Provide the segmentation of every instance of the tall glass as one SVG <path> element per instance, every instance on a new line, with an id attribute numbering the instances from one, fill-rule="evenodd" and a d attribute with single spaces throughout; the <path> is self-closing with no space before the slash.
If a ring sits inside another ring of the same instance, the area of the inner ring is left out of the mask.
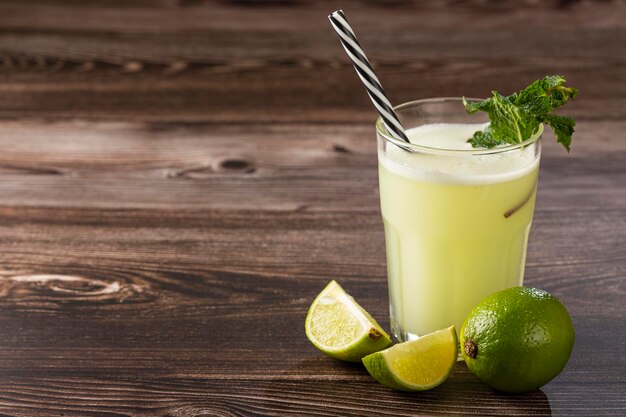
<path id="1" fill-rule="evenodd" d="M 391 137 L 379 118 L 376 124 L 378 148 L 380 195 L 385 234 L 392 334 L 400 341 L 410 340 L 454 324 L 458 332 L 467 314 L 482 298 L 505 288 L 522 285 L 528 237 L 534 210 L 543 126 L 531 139 L 519 144 L 489 149 L 452 150 L 437 146 L 431 147 L 408 144 Z M 475 124 L 478 131 L 488 119 L 486 115 L 466 113 L 460 98 L 435 98 L 404 103 L 395 109 L 410 137 L 412 128 L 430 124 Z"/>

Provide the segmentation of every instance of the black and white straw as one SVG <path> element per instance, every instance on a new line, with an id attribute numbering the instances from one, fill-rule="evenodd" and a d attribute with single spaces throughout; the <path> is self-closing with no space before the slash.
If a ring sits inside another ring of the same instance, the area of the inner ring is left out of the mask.
<path id="1" fill-rule="evenodd" d="M 344 14 L 342 10 L 338 10 L 329 15 L 328 17 L 333 27 L 339 36 L 341 43 L 351 60 L 358 75 L 364 84 L 368 94 L 372 102 L 376 108 L 387 130 L 395 137 L 408 143 L 409 141 L 399 120 L 381 85 L 370 64 Z"/>

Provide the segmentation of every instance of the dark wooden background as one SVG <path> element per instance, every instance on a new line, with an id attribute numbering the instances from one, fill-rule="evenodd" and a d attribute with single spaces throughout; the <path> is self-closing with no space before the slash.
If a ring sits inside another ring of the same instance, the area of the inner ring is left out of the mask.
<path id="1" fill-rule="evenodd" d="M 626 137 L 626 4 L 622 1 L 392 1 L 300 1 L 104 0 L 82 1 L 43 0 L 23 2 L 0 0 L 0 415 L 4 416 L 89 416 L 432 415 L 521 415 L 605 416 L 626 414 Z M 375 383 L 360 366 L 336 362 L 319 354 L 304 337 L 303 324 L 308 305 L 330 278 L 336 279 L 388 328 L 384 240 L 379 210 L 372 108 L 325 16 L 339 6 L 347 13 L 394 103 L 435 96 L 485 96 L 494 88 L 507 93 L 549 73 L 562 73 L 581 90 L 580 98 L 566 110 L 579 120 L 572 153 L 568 155 L 546 135 L 536 213 L 529 245 L 526 284 L 550 290 L 570 309 L 578 335 L 573 354 L 564 372 L 540 391 L 516 397 L 492 392 L 459 364 L 450 380 L 435 390 L 415 394 L 395 393 Z"/>

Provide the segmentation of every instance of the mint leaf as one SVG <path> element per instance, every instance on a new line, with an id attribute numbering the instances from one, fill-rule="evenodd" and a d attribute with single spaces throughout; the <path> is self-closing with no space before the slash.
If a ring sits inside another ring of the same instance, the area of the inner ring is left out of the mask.
<path id="1" fill-rule="evenodd" d="M 511 101 L 511 96 L 507 97 L 500 95 L 497 91 L 493 91 L 491 97 L 485 100 L 478 102 L 469 102 L 464 97 L 463 102 L 468 113 L 474 113 L 478 111 L 482 111 L 487 112 L 490 120 L 490 126 L 483 131 L 476 132 L 472 138 L 468 141 L 475 147 L 484 147 L 491 148 L 501 144 L 508 143 L 513 144 L 522 142 L 528 138 L 530 138 L 539 126 L 539 122 L 533 118 L 529 118 L 515 103 Z"/>
<path id="2" fill-rule="evenodd" d="M 565 104 L 570 99 L 574 99 L 578 93 L 577 89 L 565 86 L 565 77 L 554 75 L 537 80 L 523 90 L 508 96 L 503 96 L 494 90 L 491 97 L 483 101 L 473 102 L 463 98 L 463 103 L 468 113 L 472 114 L 481 111 L 487 112 L 490 120 L 490 126 L 484 130 L 475 133 L 468 141 L 472 146 L 491 148 L 501 144 L 511 144 L 520 143 L 530 138 L 538 130 L 540 123 L 547 123 L 554 131 L 558 141 L 569 151 L 575 122 L 572 118 L 551 114 L 554 109 Z"/>
<path id="3" fill-rule="evenodd" d="M 553 130 L 557 138 L 557 142 L 562 144 L 566 148 L 568 152 L 570 151 L 571 139 L 574 132 L 574 127 L 576 123 L 574 119 L 570 117 L 549 114 L 545 116 L 543 122 L 549 124 Z"/>
<path id="4" fill-rule="evenodd" d="M 575 98 L 579 90 L 563 86 L 565 79 L 560 76 L 549 76 L 534 82 L 518 94 L 514 94 L 515 98 L 514 103 L 520 107 L 525 113 L 536 115 L 544 115 L 550 113 L 556 108 L 564 104 L 571 98 Z"/>
<path id="5" fill-rule="evenodd" d="M 538 127 L 539 123 L 532 118 L 527 117 L 521 109 L 507 98 L 494 91 L 491 98 L 492 102 L 492 109 L 487 111 L 490 121 L 491 130 L 494 141 L 501 143 L 509 143 L 511 144 L 520 143 L 531 137 Z"/>
<path id="6" fill-rule="evenodd" d="M 478 147 L 491 148 L 495 147 L 499 142 L 495 141 L 492 135 L 490 126 L 481 131 L 474 132 L 474 136 L 467 141 L 474 147 Z"/>
<path id="7" fill-rule="evenodd" d="M 475 113 L 478 111 L 488 111 L 491 107 L 491 100 L 489 99 L 483 101 L 477 102 L 472 102 L 468 101 L 465 97 L 462 98 L 464 106 L 467 112 L 471 114 Z"/>

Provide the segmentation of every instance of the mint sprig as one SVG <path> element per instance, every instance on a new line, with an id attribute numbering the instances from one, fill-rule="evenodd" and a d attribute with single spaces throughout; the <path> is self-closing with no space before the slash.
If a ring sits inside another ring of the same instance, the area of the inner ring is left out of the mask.
<path id="1" fill-rule="evenodd" d="M 490 125 L 482 131 L 478 131 L 467 141 L 474 147 L 492 148 L 498 145 L 520 143 L 532 137 L 542 123 L 548 124 L 553 130 L 559 142 L 570 152 L 571 138 L 574 132 L 575 120 L 569 117 L 552 114 L 554 109 L 563 105 L 570 99 L 575 99 L 578 93 L 577 89 L 565 86 L 565 78 L 557 75 L 552 75 L 536 81 L 524 89 L 508 96 L 504 96 L 494 90 L 491 97 L 482 101 L 468 101 L 464 96 L 463 103 L 468 113 L 472 114 L 481 111 L 487 112 L 490 120 Z"/>

